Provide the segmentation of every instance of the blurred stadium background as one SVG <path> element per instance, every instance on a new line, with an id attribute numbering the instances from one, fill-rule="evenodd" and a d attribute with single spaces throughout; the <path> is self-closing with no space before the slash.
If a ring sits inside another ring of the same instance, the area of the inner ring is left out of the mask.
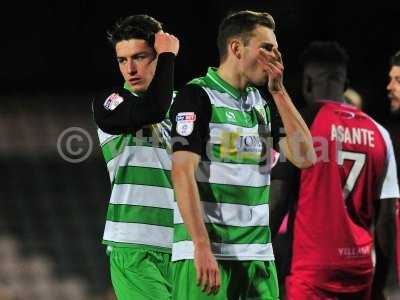
<path id="1" fill-rule="evenodd" d="M 13 2 L 1 9 L 0 83 L 0 164 L 1 168 L 0 211 L 0 300 L 38 299 L 43 300 L 100 300 L 113 299 L 109 277 L 107 259 L 101 240 L 109 191 L 108 177 L 98 144 L 95 125 L 92 119 L 90 102 L 97 91 L 121 82 L 112 49 L 106 44 L 105 31 L 119 17 L 139 13 L 148 13 L 163 22 L 166 30 L 178 36 L 181 41 L 181 49 L 176 67 L 176 88 L 180 87 L 193 77 L 203 74 L 208 65 L 217 65 L 217 53 L 215 42 L 218 22 L 229 11 L 247 8 L 269 11 L 276 19 L 279 45 L 286 65 L 285 82 L 297 105 L 302 105 L 300 93 L 300 71 L 297 59 L 305 45 L 315 39 L 338 40 L 350 53 L 350 83 L 364 98 L 365 110 L 378 120 L 385 124 L 388 108 L 386 89 L 389 56 L 400 49 L 400 4 L 393 2 L 366 4 L 356 1 L 302 1 L 298 0 L 230 1 L 196 1 L 142 2 L 73 0 L 59 2 L 55 1 Z M 80 131 L 65 131 L 71 128 L 80 128 Z"/>

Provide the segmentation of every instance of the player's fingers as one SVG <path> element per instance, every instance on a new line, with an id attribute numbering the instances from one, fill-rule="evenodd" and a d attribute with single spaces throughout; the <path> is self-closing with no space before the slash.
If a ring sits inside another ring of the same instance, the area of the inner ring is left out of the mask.
<path id="1" fill-rule="evenodd" d="M 277 75 L 282 73 L 282 70 L 277 67 L 277 66 L 272 63 L 268 63 L 268 67 L 272 70 L 273 73 Z"/>
<path id="2" fill-rule="evenodd" d="M 258 58 L 260 61 L 260 63 L 265 64 L 270 63 L 270 62 L 275 64 L 276 63 L 281 63 L 279 59 L 279 58 L 276 57 L 276 55 L 270 52 L 268 52 L 264 49 L 260 49 Z"/>
<path id="3" fill-rule="evenodd" d="M 273 53 L 275 54 L 278 61 L 281 62 L 282 62 L 282 56 L 278 49 L 275 47 L 273 49 Z"/>
<path id="4" fill-rule="evenodd" d="M 174 44 L 179 43 L 179 39 L 175 36 L 173 34 L 169 34 L 168 39 L 170 43 Z"/>
<path id="5" fill-rule="evenodd" d="M 203 290 L 206 294 L 210 294 L 213 288 L 212 270 L 207 270 L 207 280 L 206 285 L 205 285 Z"/>
<path id="6" fill-rule="evenodd" d="M 260 48 L 259 51 L 259 57 L 264 58 L 262 59 L 269 60 L 274 59 L 274 55 L 269 52 L 266 50 L 262 48 Z"/>
<path id="7" fill-rule="evenodd" d="M 274 58 L 270 56 L 269 58 L 261 56 L 258 58 L 259 63 L 263 64 L 267 64 L 271 63 L 279 69 L 283 71 L 284 67 L 283 64 Z"/>
<path id="8" fill-rule="evenodd" d="M 266 65 L 264 67 L 263 65 L 263 69 L 267 74 L 271 74 L 272 71 L 271 68 Z"/>
<path id="9" fill-rule="evenodd" d="M 207 273 L 206 268 L 201 268 L 200 276 L 199 280 L 199 284 L 202 291 L 204 291 L 207 285 L 208 278 L 208 274 Z"/>
<path id="10" fill-rule="evenodd" d="M 257 61 L 260 66 L 264 69 L 266 69 L 268 66 L 269 61 L 261 58 L 257 58 L 259 59 Z"/>
<path id="11" fill-rule="evenodd" d="M 271 68 L 269 66 L 269 62 L 267 62 L 261 59 L 258 59 L 258 63 L 260 64 L 262 68 L 268 72 L 272 71 L 271 70 Z"/>
<path id="12" fill-rule="evenodd" d="M 274 66 L 280 70 L 281 71 L 285 70 L 284 69 L 284 68 L 283 64 L 279 62 L 275 62 L 274 65 Z"/>
<path id="13" fill-rule="evenodd" d="M 218 269 L 215 275 L 215 283 L 214 294 L 217 294 L 219 291 L 221 285 L 221 281 L 219 269 Z"/>
<path id="14" fill-rule="evenodd" d="M 212 283 L 213 289 L 212 291 L 213 293 L 218 292 L 218 284 L 219 270 L 217 265 L 216 269 L 213 270 L 212 275 Z"/>
<path id="15" fill-rule="evenodd" d="M 259 56 L 258 58 L 258 62 L 261 64 L 267 64 L 269 60 L 266 58 L 262 56 Z"/>
<path id="16" fill-rule="evenodd" d="M 211 279 L 212 284 L 212 288 L 210 292 L 210 293 L 217 294 L 219 290 L 219 273 L 218 268 L 217 270 L 213 270 L 211 275 L 212 275 Z"/>
<path id="17" fill-rule="evenodd" d="M 199 286 L 201 284 L 202 280 L 202 271 L 201 267 L 196 264 L 196 277 L 197 285 Z"/>
<path id="18" fill-rule="evenodd" d="M 171 41 L 175 43 L 178 41 L 179 41 L 177 37 L 171 34 L 170 37 Z"/>

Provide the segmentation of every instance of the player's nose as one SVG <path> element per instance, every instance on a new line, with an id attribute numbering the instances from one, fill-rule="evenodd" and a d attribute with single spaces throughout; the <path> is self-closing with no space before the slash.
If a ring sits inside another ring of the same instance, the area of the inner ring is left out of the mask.
<path id="1" fill-rule="evenodd" d="M 128 67 L 127 67 L 128 69 L 127 70 L 130 75 L 133 75 L 137 73 L 137 67 L 134 61 L 133 60 L 129 60 L 128 63 Z"/>

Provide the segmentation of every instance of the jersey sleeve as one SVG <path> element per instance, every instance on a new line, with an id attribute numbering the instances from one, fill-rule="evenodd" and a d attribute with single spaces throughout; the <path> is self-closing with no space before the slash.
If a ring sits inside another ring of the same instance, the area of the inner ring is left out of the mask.
<path id="1" fill-rule="evenodd" d="M 286 136 L 281 118 L 279 114 L 276 106 L 274 102 L 272 101 L 268 101 L 266 110 L 267 109 L 269 111 L 271 126 L 271 136 L 273 140 L 273 149 L 279 152 L 279 143 L 280 139 Z"/>
<path id="2" fill-rule="evenodd" d="M 144 126 L 147 125 L 161 122 L 165 117 L 172 101 L 174 74 L 174 65 L 175 55 L 172 53 L 162 53 L 159 57 L 154 77 L 150 84 L 148 89 L 144 95 L 139 97 L 124 89 L 120 88 L 98 94 L 93 101 L 93 112 L 95 121 L 100 129 L 105 132 L 111 134 L 120 134 L 138 130 Z"/>
<path id="3" fill-rule="evenodd" d="M 190 151 L 202 155 L 205 151 L 205 147 L 209 133 L 209 123 L 211 119 L 211 104 L 207 94 L 204 89 L 199 86 L 193 84 L 189 84 L 179 91 L 170 110 L 170 116 L 172 124 L 172 130 L 171 135 L 173 152 L 180 151 Z"/>
<path id="4" fill-rule="evenodd" d="M 393 198 L 398 198 L 400 197 L 398 181 L 397 174 L 396 162 L 392 142 L 390 136 L 387 130 L 379 124 L 375 122 L 375 123 L 383 137 L 386 145 L 386 168 L 380 193 L 379 197 L 380 199 Z"/>

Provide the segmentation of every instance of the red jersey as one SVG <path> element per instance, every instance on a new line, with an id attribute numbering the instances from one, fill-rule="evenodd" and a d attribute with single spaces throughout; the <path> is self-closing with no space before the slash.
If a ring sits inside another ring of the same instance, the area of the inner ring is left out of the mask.
<path id="1" fill-rule="evenodd" d="M 335 292 L 354 292 L 364 288 L 370 284 L 373 268 L 371 254 L 373 239 L 370 228 L 374 218 L 374 202 L 383 198 L 398 198 L 398 185 L 392 178 L 396 173 L 392 145 L 387 131 L 366 114 L 349 105 L 322 100 L 310 129 L 313 138 L 318 160 L 314 166 L 301 171 L 299 193 L 294 215 L 293 250 L 291 273 L 301 273 L 302 277 L 318 287 Z"/>

